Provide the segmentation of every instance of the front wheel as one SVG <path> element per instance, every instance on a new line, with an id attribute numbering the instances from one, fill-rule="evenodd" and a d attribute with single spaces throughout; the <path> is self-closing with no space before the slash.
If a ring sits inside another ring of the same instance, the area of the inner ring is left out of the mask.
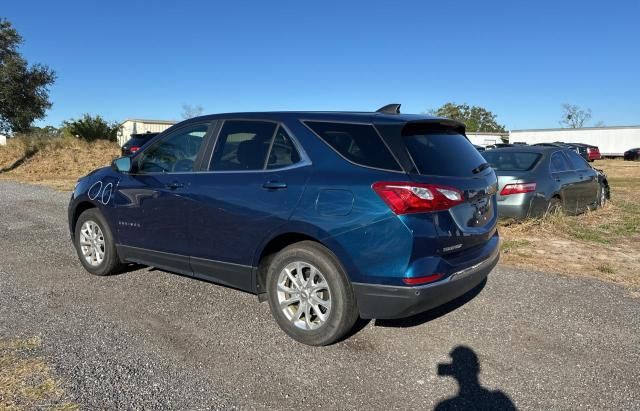
<path id="1" fill-rule="evenodd" d="M 92 274 L 102 276 L 113 274 L 119 271 L 122 265 L 117 254 L 114 238 L 106 221 L 102 214 L 98 209 L 93 208 L 85 211 L 80 215 L 75 225 L 74 244 L 83 267 Z"/>
<path id="2" fill-rule="evenodd" d="M 355 296 L 349 280 L 336 257 L 326 247 L 311 241 L 304 241 L 287 247 L 277 254 L 271 262 L 267 276 L 267 292 L 271 312 L 281 329 L 294 339 L 307 345 L 320 346 L 332 344 L 346 335 L 353 327 L 358 317 L 358 313 Z"/>

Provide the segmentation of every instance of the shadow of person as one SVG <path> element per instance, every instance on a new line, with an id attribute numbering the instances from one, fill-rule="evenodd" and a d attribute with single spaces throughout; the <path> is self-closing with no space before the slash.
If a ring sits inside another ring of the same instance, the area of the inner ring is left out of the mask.
<path id="1" fill-rule="evenodd" d="M 457 346 L 450 353 L 453 362 L 447 364 L 439 363 L 437 372 L 439 376 L 451 376 L 457 380 L 459 387 L 457 395 L 442 401 L 434 408 L 438 411 L 453 410 L 518 410 L 510 397 L 500 390 L 490 391 L 480 385 L 478 377 L 480 372 L 480 365 L 479 360 L 476 354 L 471 348 L 464 346 Z"/>

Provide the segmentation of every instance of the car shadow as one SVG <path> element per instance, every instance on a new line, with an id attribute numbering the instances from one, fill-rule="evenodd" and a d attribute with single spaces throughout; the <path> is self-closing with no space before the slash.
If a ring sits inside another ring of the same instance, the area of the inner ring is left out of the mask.
<path id="1" fill-rule="evenodd" d="M 517 408 L 512 400 L 507 394 L 502 391 L 498 390 L 491 391 L 481 385 L 479 381 L 480 367 L 479 359 L 474 350 L 466 346 L 456 346 L 449 354 L 452 359 L 451 363 L 442 363 L 438 364 L 437 372 L 438 376 L 445 377 L 453 377 L 458 382 L 458 391 L 456 395 L 441 401 L 436 406 L 434 410 L 438 411 L 459 410 L 517 410 Z"/>
<path id="2" fill-rule="evenodd" d="M 463 295 L 447 303 L 430 310 L 420 313 L 410 317 L 398 319 L 378 319 L 374 322 L 376 326 L 400 328 L 414 327 L 434 320 L 451 312 L 461 307 L 476 297 L 483 289 L 487 282 L 486 277 L 480 284 Z"/>
<path id="3" fill-rule="evenodd" d="M 120 267 L 120 269 L 113 275 L 121 275 L 135 271 L 145 269 L 150 269 L 147 271 L 151 271 L 151 267 L 149 267 L 145 265 L 134 263 L 127 263 Z"/>

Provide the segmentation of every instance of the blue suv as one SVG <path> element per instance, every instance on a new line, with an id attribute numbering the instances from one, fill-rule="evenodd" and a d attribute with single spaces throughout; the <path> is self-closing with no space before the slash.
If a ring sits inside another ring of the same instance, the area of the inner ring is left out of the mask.
<path id="1" fill-rule="evenodd" d="M 358 317 L 383 319 L 407 317 L 450 301 L 482 283 L 499 259 L 496 202 L 497 179 L 494 172 L 465 136 L 464 125 L 452 120 L 399 113 L 399 105 L 389 105 L 376 112 L 280 112 L 220 114 L 194 118 L 175 125 L 146 143 L 133 156 L 116 159 L 111 166 L 99 169 L 78 180 L 67 211 L 70 231 L 82 265 L 93 275 L 109 275 L 122 269 L 125 264 L 137 263 L 206 280 L 257 294 L 261 302 L 267 300 L 277 323 L 290 337 L 309 345 L 327 345 L 341 339 L 350 331 Z"/>

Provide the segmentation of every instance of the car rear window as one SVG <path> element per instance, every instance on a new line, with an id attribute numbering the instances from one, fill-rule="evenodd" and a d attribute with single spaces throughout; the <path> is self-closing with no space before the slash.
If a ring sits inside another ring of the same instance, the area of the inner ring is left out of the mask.
<path id="1" fill-rule="evenodd" d="M 139 147 L 143 145 L 149 139 L 139 138 L 131 138 L 125 145 L 128 147 L 133 146 L 137 146 Z"/>
<path id="2" fill-rule="evenodd" d="M 305 123 L 311 130 L 343 157 L 350 161 L 359 165 L 381 169 L 397 171 L 401 171 L 400 166 L 378 134 L 372 125 L 347 123 L 339 123 L 310 121 Z"/>
<path id="3" fill-rule="evenodd" d="M 407 148 L 421 175 L 428 175 L 451 176 L 457 177 L 472 176 L 475 169 L 486 161 L 463 134 L 452 132 L 437 132 L 424 134 L 411 135 L 403 137 Z"/>
<path id="4" fill-rule="evenodd" d="M 527 171 L 532 169 L 538 162 L 541 157 L 541 154 L 528 152 L 518 152 L 494 150 L 495 151 L 487 151 L 482 153 L 482 155 L 495 171 Z"/>

